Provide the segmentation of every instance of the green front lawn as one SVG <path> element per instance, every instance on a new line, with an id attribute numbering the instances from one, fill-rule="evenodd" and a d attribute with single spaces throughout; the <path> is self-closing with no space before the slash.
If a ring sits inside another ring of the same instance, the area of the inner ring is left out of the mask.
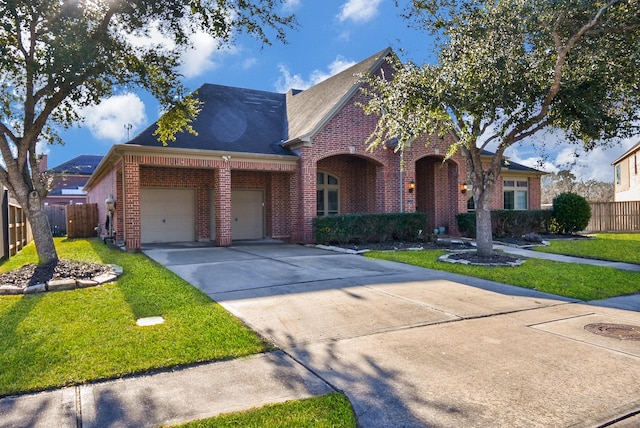
<path id="1" fill-rule="evenodd" d="M 640 293 L 640 273 L 635 272 L 621 271 L 611 268 L 555 262 L 538 259 L 529 259 L 522 265 L 518 267 L 484 267 L 440 262 L 436 259 L 446 252 L 438 250 L 426 250 L 422 251 L 374 251 L 366 253 L 367 257 L 393 261 L 495 281 L 586 301 L 595 300 L 629 294 Z"/>
<path id="2" fill-rule="evenodd" d="M 304 427 L 325 428 L 356 427 L 356 420 L 352 408 L 347 398 L 343 394 L 336 393 L 323 396 L 302 400 L 269 405 L 256 409 L 216 417 L 179 425 L 180 428 L 205 428 L 214 427 L 218 428 L 235 427 L 253 427 L 257 428 L 266 427 L 293 428 Z"/>
<path id="3" fill-rule="evenodd" d="M 640 233 L 632 234 L 596 234 L 593 239 L 563 240 L 551 240 L 549 246 L 536 247 L 536 250 L 541 252 L 562 254 L 590 258 L 631 263 L 640 264 Z"/>
<path id="4" fill-rule="evenodd" d="M 71 240 L 61 238 L 55 240 L 60 258 L 119 265 L 123 267 L 125 273 L 114 283 L 91 288 L 24 296 L 0 296 L 0 396 L 28 391 L 61 386 L 198 362 L 227 359 L 262 352 L 270 348 L 256 333 L 250 330 L 215 302 L 168 270 L 153 262 L 142 254 L 126 253 L 106 246 L 96 239 Z M 0 267 L 0 271 L 7 271 L 37 260 L 34 247 L 32 243 Z M 136 318 L 162 315 L 165 324 L 148 327 L 136 327 Z"/>

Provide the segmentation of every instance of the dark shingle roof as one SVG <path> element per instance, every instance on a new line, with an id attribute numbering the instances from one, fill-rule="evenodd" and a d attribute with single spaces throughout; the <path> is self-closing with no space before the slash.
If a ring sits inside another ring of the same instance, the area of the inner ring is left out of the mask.
<path id="1" fill-rule="evenodd" d="M 382 63 L 385 57 L 392 53 L 391 48 L 387 48 L 304 91 L 291 91 L 287 96 L 287 117 L 289 128 L 288 140 L 305 139 L 311 138 L 325 120 L 331 117 L 337 108 L 341 107 L 343 101 L 353 93 L 360 85 L 361 75 L 371 71 Z"/>
<path id="2" fill-rule="evenodd" d="M 197 136 L 185 132 L 176 134 L 176 141 L 169 143 L 169 147 L 180 148 L 278 155 L 293 155 L 279 144 L 286 138 L 286 96 L 282 94 L 210 84 L 205 84 L 197 90 L 197 98 L 203 102 L 201 111 L 192 124 L 194 129 L 198 132 Z M 157 127 L 154 123 L 127 143 L 146 146 L 161 146 L 154 133 Z"/>
<path id="3" fill-rule="evenodd" d="M 507 170 L 511 171 L 534 172 L 540 173 L 544 172 L 533 168 L 511 161 L 507 158 L 503 157 L 502 163 L 502 167 Z M 495 152 L 491 152 L 487 150 L 482 150 L 482 156 L 493 156 Z"/>
<path id="4" fill-rule="evenodd" d="M 50 172 L 62 174 L 91 175 L 104 156 L 92 155 L 81 155 L 57 166 L 49 169 Z"/>

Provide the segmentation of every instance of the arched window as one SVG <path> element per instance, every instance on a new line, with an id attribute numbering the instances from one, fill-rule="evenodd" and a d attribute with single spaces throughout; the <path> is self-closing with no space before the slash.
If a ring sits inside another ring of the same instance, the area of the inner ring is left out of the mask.
<path id="1" fill-rule="evenodd" d="M 317 216 L 326 216 L 339 214 L 339 182 L 338 178 L 325 172 L 317 171 Z"/>

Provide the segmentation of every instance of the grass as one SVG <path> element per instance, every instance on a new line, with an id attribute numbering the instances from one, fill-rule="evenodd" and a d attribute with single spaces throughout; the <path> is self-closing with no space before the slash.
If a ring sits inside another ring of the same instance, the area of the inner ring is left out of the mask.
<path id="1" fill-rule="evenodd" d="M 628 294 L 640 293 L 640 273 L 635 272 L 621 271 L 611 268 L 557 262 L 538 259 L 529 259 L 522 265 L 518 267 L 491 267 L 471 266 L 439 262 L 438 257 L 446 252 L 439 250 L 425 250 L 423 251 L 374 251 L 366 253 L 367 257 L 393 261 L 490 280 L 586 301 L 603 299 Z"/>
<path id="2" fill-rule="evenodd" d="M 536 250 L 541 252 L 561 254 L 612 261 L 640 264 L 640 233 L 633 234 L 596 234 L 593 239 L 567 240 L 552 240 L 549 246 L 537 247 Z"/>
<path id="3" fill-rule="evenodd" d="M 247 411 L 223 415 L 216 417 L 192 422 L 177 426 L 181 428 L 203 428 L 214 427 L 218 428 L 235 427 L 266 427 L 293 428 L 304 427 L 325 428 L 356 427 L 356 420 L 352 408 L 348 400 L 343 394 L 334 393 L 318 397 L 302 400 L 269 405 L 260 408 Z"/>
<path id="4" fill-rule="evenodd" d="M 91 288 L 35 295 L 0 296 L 0 396 L 80 383 L 88 381 L 207 361 L 228 359 L 263 352 L 270 346 L 215 302 L 168 270 L 155 263 L 142 254 L 127 253 L 107 247 L 98 240 L 56 238 L 56 245 L 60 258 L 89 262 L 116 264 L 123 267 L 125 273 L 114 283 Z M 30 244 L 17 255 L 0 266 L 0 271 L 7 271 L 37 261 L 34 245 Z M 160 315 L 166 323 L 150 327 L 136 327 L 136 318 Z"/>

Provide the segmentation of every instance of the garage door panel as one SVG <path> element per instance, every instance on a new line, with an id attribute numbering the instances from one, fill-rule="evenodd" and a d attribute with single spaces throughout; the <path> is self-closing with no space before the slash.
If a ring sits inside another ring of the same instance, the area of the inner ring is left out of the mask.
<path id="1" fill-rule="evenodd" d="M 165 242 L 195 241 L 195 191 L 191 189 L 177 189 L 143 188 L 141 192 L 141 238 L 143 243 Z"/>
<path id="2" fill-rule="evenodd" d="M 231 192 L 232 214 L 232 239 L 236 240 L 251 239 L 260 239 L 264 237 L 264 193 L 260 190 L 239 190 Z"/>

